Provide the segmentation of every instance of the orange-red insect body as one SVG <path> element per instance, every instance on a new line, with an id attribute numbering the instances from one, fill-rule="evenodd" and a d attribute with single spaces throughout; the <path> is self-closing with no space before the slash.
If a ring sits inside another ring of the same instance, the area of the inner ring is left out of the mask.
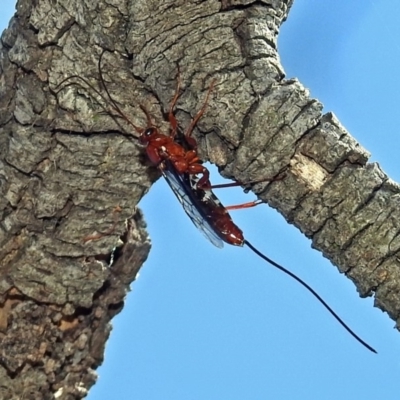
<path id="1" fill-rule="evenodd" d="M 139 141 L 144 145 L 146 145 L 146 152 L 149 159 L 155 166 L 160 166 L 165 161 L 170 161 L 175 169 L 180 173 L 187 173 L 192 175 L 203 174 L 198 183 L 199 186 L 206 186 L 209 182 L 209 171 L 201 163 L 196 150 L 193 149 L 187 150 L 181 145 L 176 142 L 174 136 L 168 136 L 162 133 L 155 127 L 148 127 L 140 134 Z"/>
<path id="2" fill-rule="evenodd" d="M 202 163 L 197 153 L 197 142 L 190 136 L 195 126 L 205 110 L 210 93 L 214 85 L 215 81 L 211 84 L 202 107 L 196 115 L 184 135 L 183 141 L 185 145 L 176 142 L 176 135 L 178 123 L 173 113 L 174 107 L 179 96 L 179 89 L 180 83 L 178 79 L 177 89 L 169 110 L 168 119 L 171 127 L 169 135 L 164 134 L 152 124 L 150 115 L 143 106 L 142 109 L 146 115 L 148 125 L 145 129 L 135 128 L 140 135 L 138 140 L 145 146 L 148 159 L 155 165 L 159 167 L 168 183 L 193 222 L 208 238 L 214 244 L 218 247 L 222 247 L 222 241 L 218 240 L 215 236 L 231 245 L 244 246 L 244 237 L 242 232 L 234 223 L 228 212 L 211 190 L 212 186 L 209 179 L 209 171 Z"/>

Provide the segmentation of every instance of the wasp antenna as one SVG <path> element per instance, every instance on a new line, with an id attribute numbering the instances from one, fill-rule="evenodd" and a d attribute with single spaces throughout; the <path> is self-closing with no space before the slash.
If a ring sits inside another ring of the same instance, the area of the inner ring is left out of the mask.
<path id="1" fill-rule="evenodd" d="M 173 114 L 173 111 L 177 101 L 180 95 L 179 90 L 180 92 L 181 84 L 181 74 L 179 66 L 179 63 L 177 66 L 177 83 L 174 96 L 172 100 L 170 105 L 169 114 Z"/>
<path id="2" fill-rule="evenodd" d="M 309 291 L 331 314 L 356 340 L 373 353 L 377 353 L 377 351 L 369 345 L 353 332 L 321 297 L 318 293 L 305 282 L 293 273 L 277 263 L 263 254 L 258 250 L 249 242 L 246 240 L 244 240 L 244 244 L 245 244 L 256 254 L 264 260 L 276 268 L 288 275 L 299 283 Z"/>
<path id="3" fill-rule="evenodd" d="M 88 88 L 79 83 L 73 81 L 69 83 L 65 84 L 64 83 L 74 78 L 81 80 L 83 82 L 94 92 L 107 104 L 108 102 L 104 95 L 100 92 L 91 84 L 83 78 L 79 76 L 74 75 L 65 79 L 52 90 L 57 94 L 63 89 L 70 86 L 76 86 L 81 88 L 87 92 Z M 119 123 L 117 118 L 121 118 L 120 114 L 117 110 L 118 115 L 112 114 L 101 102 L 97 101 L 97 102 L 107 115 L 110 116 L 121 129 L 122 131 L 127 132 Z M 56 91 L 63 83 L 63 87 Z M 132 125 L 133 125 L 130 121 L 126 121 Z M 135 130 L 140 130 L 134 126 Z M 125 121 L 126 119 L 122 115 L 122 117 Z M 135 139 L 139 139 L 138 138 L 134 136 Z"/>
<path id="4" fill-rule="evenodd" d="M 136 132 L 140 134 L 143 130 L 135 125 L 126 115 L 120 108 L 116 102 L 111 95 L 105 83 L 104 77 L 102 72 L 101 65 L 102 60 L 104 53 L 108 50 L 104 49 L 100 55 L 98 62 L 98 70 L 101 83 L 106 93 L 108 98 L 112 105 L 114 109 L 120 116 L 122 118 L 130 125 L 134 128 Z"/>
<path id="5" fill-rule="evenodd" d="M 214 87 L 217 80 L 213 79 L 210 85 L 205 98 L 202 108 L 198 111 L 196 115 L 192 121 L 185 134 L 186 137 L 190 137 L 191 134 L 194 128 L 204 113 L 208 104 L 209 98 L 210 95 Z"/>
<path id="6" fill-rule="evenodd" d="M 57 94 L 64 88 L 69 86 L 76 85 L 82 88 L 83 89 L 88 90 L 83 85 L 73 81 L 75 79 L 79 80 L 81 81 L 97 94 L 102 97 L 103 100 L 105 100 L 104 96 L 87 80 L 84 78 L 78 75 L 71 75 L 64 79 L 57 85 L 51 90 L 53 91 Z M 65 83 L 69 81 L 71 81 L 70 83 L 66 84 Z"/>
<path id="7" fill-rule="evenodd" d="M 140 107 L 142 111 L 143 111 L 146 116 L 147 120 L 147 127 L 149 127 L 154 126 L 152 122 L 150 113 L 149 112 L 146 107 L 142 104 L 140 104 Z"/>
<path id="8" fill-rule="evenodd" d="M 169 107 L 168 118 L 171 128 L 170 136 L 174 139 L 176 135 L 178 126 L 178 122 L 174 114 L 174 109 L 178 99 L 180 95 L 179 90 L 180 92 L 181 82 L 181 76 L 179 64 L 177 64 L 177 83 L 174 96 Z"/>

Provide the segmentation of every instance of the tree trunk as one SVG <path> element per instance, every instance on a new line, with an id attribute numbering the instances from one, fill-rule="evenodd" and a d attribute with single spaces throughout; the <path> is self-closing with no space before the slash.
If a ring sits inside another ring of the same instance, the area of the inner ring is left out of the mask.
<path id="1" fill-rule="evenodd" d="M 98 62 L 101 53 L 106 49 L 101 66 L 107 87 L 114 100 L 133 124 L 145 127 L 146 117 L 139 106 L 149 109 L 156 124 L 165 130 L 168 126 L 164 118 L 175 90 L 179 67 L 182 85 L 177 117 L 182 126 L 186 126 L 199 108 L 211 81 L 217 79 L 206 114 L 195 133 L 202 158 L 217 164 L 224 176 L 247 182 L 284 173 L 285 178 L 272 184 L 264 183 L 256 185 L 258 196 L 274 207 L 313 241 L 313 246 L 320 251 L 354 282 L 361 296 L 375 295 L 376 305 L 397 321 L 400 309 L 400 279 L 398 270 L 399 226 L 399 187 L 387 178 L 377 164 L 367 164 L 368 154 L 346 131 L 332 114 L 321 115 L 322 107 L 298 81 L 285 81 L 276 46 L 280 26 L 287 16 L 292 0 L 256 1 L 243 0 L 173 1 L 138 0 L 105 2 L 19 0 L 17 13 L 2 36 L 0 117 L 1 147 L 0 171 L 1 209 L 0 320 L 1 334 L 0 377 L 4 398 L 57 399 L 81 399 L 96 380 L 94 369 L 102 362 L 104 348 L 110 329 L 109 320 L 122 309 L 125 294 L 149 252 L 150 246 L 142 216 L 136 205 L 158 175 L 158 171 L 149 165 L 137 140 L 137 133 L 126 121 L 110 116 L 110 103 L 99 79 Z"/>

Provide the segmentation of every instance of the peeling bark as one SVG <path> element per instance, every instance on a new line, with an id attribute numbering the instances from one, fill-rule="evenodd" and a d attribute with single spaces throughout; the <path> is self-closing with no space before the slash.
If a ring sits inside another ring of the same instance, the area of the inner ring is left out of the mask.
<path id="1" fill-rule="evenodd" d="M 110 330 L 109 320 L 122 309 L 125 294 L 149 251 L 150 246 L 141 213 L 134 207 L 159 175 L 155 169 L 148 166 L 131 126 L 109 115 L 110 108 L 88 83 L 105 95 L 100 83 L 97 64 L 102 50 L 106 50 L 102 66 L 108 89 L 119 106 L 135 125 L 144 126 L 145 118 L 138 105 L 144 104 L 161 128 L 166 128 L 165 113 L 175 89 L 179 65 L 183 86 L 176 117 L 184 127 L 199 108 L 212 78 L 218 80 L 207 111 L 195 134 L 202 157 L 218 165 L 223 176 L 246 182 L 285 173 L 284 180 L 254 185 L 255 193 L 279 211 L 313 241 L 313 246 L 320 251 L 354 282 L 361 296 L 375 295 L 375 304 L 397 321 L 400 313 L 399 240 L 399 186 L 390 180 L 376 164 L 367 164 L 369 154 L 340 124 L 332 113 L 321 115 L 322 107 L 297 80 L 285 80 L 276 45 L 280 26 L 287 16 L 292 0 L 252 1 L 245 0 L 171 1 L 134 0 L 103 2 L 20 0 L 16 14 L 1 37 L 0 60 L 0 191 L 1 224 L 0 229 L 0 377 L 4 398 L 57 399 L 81 399 L 96 379 L 94 369 L 102 362 L 104 346 Z M 67 77 L 80 76 L 87 82 L 76 78 L 58 86 Z"/>

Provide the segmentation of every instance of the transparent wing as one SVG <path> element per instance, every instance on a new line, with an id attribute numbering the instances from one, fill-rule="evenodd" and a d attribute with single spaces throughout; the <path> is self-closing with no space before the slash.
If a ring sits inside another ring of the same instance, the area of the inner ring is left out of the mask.
<path id="1" fill-rule="evenodd" d="M 179 174 L 170 168 L 165 168 L 161 170 L 164 177 L 174 193 L 183 207 L 185 211 L 194 224 L 205 236 L 212 244 L 219 248 L 223 248 L 223 240 L 217 235 L 212 227 L 202 215 L 197 206 L 190 192 L 192 189 L 188 183 L 184 181 L 183 175 Z"/>

